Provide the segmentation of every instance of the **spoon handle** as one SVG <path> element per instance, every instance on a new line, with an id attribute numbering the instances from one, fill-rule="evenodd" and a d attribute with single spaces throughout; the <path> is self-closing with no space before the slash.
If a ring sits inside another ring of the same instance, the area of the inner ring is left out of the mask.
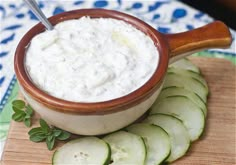
<path id="1" fill-rule="evenodd" d="M 42 23 L 48 30 L 52 30 L 53 28 L 52 24 L 51 24 L 41 10 L 38 6 L 37 2 L 34 0 L 24 0 L 24 1 L 28 6 L 31 10 Z"/>

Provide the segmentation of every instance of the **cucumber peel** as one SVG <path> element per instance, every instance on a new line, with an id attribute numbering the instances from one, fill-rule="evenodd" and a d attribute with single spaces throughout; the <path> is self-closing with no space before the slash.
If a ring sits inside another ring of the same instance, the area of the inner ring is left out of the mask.
<path id="1" fill-rule="evenodd" d="M 172 162 L 181 157 L 186 153 L 190 146 L 191 140 L 190 142 L 190 137 L 186 128 L 183 124 L 182 121 L 172 116 L 164 114 L 154 114 L 156 115 L 151 115 L 146 119 L 142 122 L 149 123 L 159 126 L 165 130 L 169 135 L 170 136 L 171 148 L 171 153 L 167 160 L 165 161 L 169 162 Z"/>
<path id="2" fill-rule="evenodd" d="M 207 100 L 208 91 L 206 87 L 196 79 L 192 78 L 193 77 L 188 77 L 176 74 L 177 73 L 168 73 L 166 76 L 165 81 L 163 87 L 164 88 L 174 86 L 178 87 L 182 87 L 197 94 L 203 101 L 205 104 Z"/>
<path id="3" fill-rule="evenodd" d="M 135 134 L 140 136 L 145 139 L 144 140 L 147 148 L 147 156 L 145 164 L 148 165 L 159 164 L 165 161 L 168 157 L 170 154 L 171 147 L 170 142 L 169 136 L 166 131 L 165 131 L 160 127 L 155 125 L 144 123 L 140 123 L 138 124 L 134 124 L 128 127 L 127 130 L 127 131 Z"/>
<path id="4" fill-rule="evenodd" d="M 168 67 L 171 68 L 179 68 L 187 70 L 190 70 L 197 73 L 200 73 L 200 71 L 198 67 L 196 66 L 190 61 L 186 58 L 179 60 L 173 63 Z"/>
<path id="5" fill-rule="evenodd" d="M 208 86 L 206 80 L 198 73 L 194 72 L 190 70 L 188 70 L 177 68 L 169 68 L 167 72 L 170 73 L 174 73 L 184 76 L 191 77 L 198 80 L 200 82 L 205 86 L 208 91 Z"/>
<path id="6" fill-rule="evenodd" d="M 110 145 L 111 149 L 111 160 L 113 163 L 111 164 L 128 164 L 143 165 L 145 161 L 146 157 L 146 147 L 144 141 L 140 136 L 124 131 L 120 131 L 113 133 L 106 136 L 102 139 L 105 141 Z"/>
<path id="7" fill-rule="evenodd" d="M 54 153 L 52 162 L 53 165 L 72 164 L 79 164 L 88 165 L 92 164 L 101 165 L 105 165 L 109 164 L 111 155 L 111 151 L 109 146 L 107 143 L 100 139 L 95 137 L 83 137 L 85 138 L 80 138 L 69 142 L 64 145 L 55 152 Z"/>
<path id="8" fill-rule="evenodd" d="M 184 87 L 178 87 L 173 86 L 165 88 L 161 91 L 161 92 L 154 104 L 154 105 L 161 101 L 163 99 L 170 96 L 186 96 L 188 98 L 194 103 L 201 108 L 204 113 L 205 117 L 207 116 L 207 108 L 205 104 L 202 100 L 198 95 L 191 91 L 189 91 L 183 88 Z"/>
<path id="9" fill-rule="evenodd" d="M 153 106 L 151 109 L 150 114 L 158 114 L 160 113 L 170 115 L 175 117 L 181 120 L 187 129 L 190 136 L 191 141 L 194 141 L 198 139 L 202 133 L 204 128 L 205 122 L 205 117 L 203 111 L 189 99 L 187 97 L 183 96 L 169 96 Z"/>

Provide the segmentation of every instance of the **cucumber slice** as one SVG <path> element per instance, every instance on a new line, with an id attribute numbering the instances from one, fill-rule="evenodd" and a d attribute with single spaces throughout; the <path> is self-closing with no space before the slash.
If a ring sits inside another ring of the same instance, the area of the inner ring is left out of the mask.
<path id="1" fill-rule="evenodd" d="M 139 136 L 132 133 L 127 132 L 123 131 L 119 131 L 106 136 L 102 139 L 105 141 L 110 145 L 111 149 L 111 160 L 113 163 L 111 164 L 129 164 L 142 165 L 145 163 L 146 153 L 146 149 L 145 144 L 142 138 Z"/>
<path id="2" fill-rule="evenodd" d="M 154 124 L 161 127 L 167 132 L 170 137 L 171 147 L 171 153 L 167 160 L 167 162 L 172 162 L 177 159 L 183 156 L 187 151 L 190 146 L 191 141 L 187 130 L 185 126 L 183 125 L 182 121 L 172 116 L 163 114 L 155 114 L 157 115 L 152 115 L 147 118 L 143 121 L 146 123 Z"/>
<path id="3" fill-rule="evenodd" d="M 87 137 L 78 139 L 69 142 L 64 145 L 56 151 L 55 151 L 53 156 L 53 160 L 52 160 L 54 165 L 75 164 L 91 165 L 92 164 L 101 165 L 108 164 L 110 160 L 110 157 L 111 153 L 109 145 L 107 143 L 100 139 L 95 137 Z"/>
<path id="4" fill-rule="evenodd" d="M 202 133 L 204 128 L 205 120 L 204 114 L 202 110 L 189 99 L 187 97 L 183 96 L 170 96 L 162 100 L 151 108 L 150 114 L 160 114 L 158 113 L 171 115 L 183 121 L 183 123 L 187 129 L 190 136 L 191 141 L 194 141 L 198 139 Z"/>
<path id="5" fill-rule="evenodd" d="M 177 87 L 171 86 L 173 87 L 168 87 L 163 89 L 157 99 L 154 104 L 156 104 L 162 100 L 163 99 L 170 96 L 185 96 L 187 97 L 198 106 L 201 108 L 204 113 L 205 117 L 207 116 L 207 108 L 205 104 L 200 97 L 191 91 L 189 91 L 181 87 Z"/>
<path id="6" fill-rule="evenodd" d="M 197 94 L 202 99 L 205 104 L 207 100 L 208 91 L 206 87 L 196 79 L 189 77 L 184 76 L 173 73 L 168 73 L 166 76 L 165 81 L 163 87 L 164 88 L 174 86 L 178 87 L 182 87 Z"/>
<path id="7" fill-rule="evenodd" d="M 170 146 L 170 142 L 169 135 L 160 127 L 154 125 L 143 123 L 138 123 L 140 124 L 135 124 L 128 127 L 127 130 L 130 132 L 140 136 L 143 137 L 147 148 L 147 157 L 145 163 L 147 165 L 159 164 L 161 163 L 169 156 L 171 147 Z"/>
<path id="8" fill-rule="evenodd" d="M 179 74 L 183 76 L 191 77 L 198 80 L 200 82 L 207 88 L 208 91 L 208 87 L 207 83 L 203 77 L 199 74 L 195 72 L 188 70 L 177 68 L 169 68 L 168 71 L 168 73 L 174 73 Z"/>
<path id="9" fill-rule="evenodd" d="M 192 72 L 200 73 L 200 72 L 199 68 L 192 63 L 192 62 L 185 58 L 186 59 L 182 59 L 175 62 L 169 66 L 169 68 L 173 67 L 174 68 L 179 68 L 194 71 Z"/>

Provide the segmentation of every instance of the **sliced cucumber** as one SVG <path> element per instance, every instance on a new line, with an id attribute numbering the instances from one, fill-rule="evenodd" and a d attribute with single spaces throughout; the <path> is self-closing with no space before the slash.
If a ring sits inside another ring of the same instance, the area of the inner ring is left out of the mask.
<path id="1" fill-rule="evenodd" d="M 107 143 L 100 139 L 95 137 L 86 137 L 84 138 L 77 139 L 69 142 L 64 145 L 55 152 L 53 156 L 53 164 L 56 165 L 60 165 L 69 164 L 73 165 L 78 164 L 89 165 L 93 164 L 100 165 L 108 164 L 110 160 L 110 157 L 111 153 L 109 145 Z"/>
<path id="2" fill-rule="evenodd" d="M 200 97 L 191 91 L 185 89 L 181 87 L 177 87 L 171 86 L 173 87 L 168 87 L 163 89 L 157 99 L 154 104 L 156 104 L 162 100 L 162 99 L 167 97 L 170 96 L 184 96 L 188 97 L 188 98 L 202 109 L 206 118 L 207 114 L 207 108 L 205 104 Z"/>
<path id="3" fill-rule="evenodd" d="M 111 164 L 129 164 L 142 165 L 145 163 L 146 153 L 146 149 L 145 144 L 142 138 L 139 136 L 132 133 L 127 132 L 123 131 L 119 131 L 106 136 L 102 139 L 105 141 L 110 145 L 111 149 L 111 160 L 113 163 Z"/>
<path id="4" fill-rule="evenodd" d="M 198 95 L 202 99 L 205 104 L 207 100 L 208 91 L 206 87 L 201 83 L 197 80 L 193 78 L 180 75 L 173 73 L 168 73 L 166 76 L 165 81 L 163 87 L 164 88 L 174 86 L 178 87 L 182 87 L 188 90 L 192 91 Z"/>
<path id="5" fill-rule="evenodd" d="M 171 147 L 171 153 L 167 160 L 167 162 L 171 162 L 183 156 L 187 151 L 190 146 L 191 141 L 187 130 L 185 126 L 183 125 L 182 121 L 172 116 L 163 114 L 155 114 L 157 115 L 152 115 L 145 119 L 144 122 L 154 124 L 161 127 L 168 133 L 170 137 Z"/>
<path id="6" fill-rule="evenodd" d="M 171 147 L 170 146 L 170 142 L 169 135 L 160 127 L 154 125 L 143 123 L 138 123 L 140 124 L 135 124 L 128 127 L 127 130 L 130 132 L 140 136 L 143 137 L 144 140 L 147 148 L 147 157 L 145 163 L 147 165 L 159 164 L 161 163 L 169 156 Z"/>
<path id="7" fill-rule="evenodd" d="M 200 82 L 207 88 L 208 91 L 208 87 L 207 83 L 203 77 L 199 74 L 195 72 L 188 70 L 177 68 L 169 68 L 168 71 L 168 73 L 174 73 L 179 74 L 183 76 L 191 77 L 198 80 Z"/>
<path id="8" fill-rule="evenodd" d="M 158 113 L 171 115 L 183 121 L 183 123 L 186 127 L 190 136 L 191 141 L 197 140 L 199 138 L 203 131 L 205 122 L 205 119 L 203 111 L 189 99 L 187 97 L 183 96 L 169 96 L 153 106 L 151 109 L 150 114 L 160 114 Z"/>
<path id="9" fill-rule="evenodd" d="M 185 58 L 186 59 L 182 59 L 175 62 L 169 66 L 169 68 L 173 67 L 175 68 L 179 68 L 194 71 L 192 72 L 200 73 L 200 72 L 199 68 L 192 63 L 192 62 Z"/>

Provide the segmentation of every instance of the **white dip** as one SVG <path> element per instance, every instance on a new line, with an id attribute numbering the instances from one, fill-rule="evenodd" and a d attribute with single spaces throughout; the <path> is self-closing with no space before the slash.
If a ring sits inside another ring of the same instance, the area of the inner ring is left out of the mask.
<path id="1" fill-rule="evenodd" d="M 56 25 L 54 30 L 41 33 L 33 38 L 26 54 L 26 68 L 33 82 L 41 89 L 53 96 L 66 100 L 78 102 L 96 102 L 114 99 L 129 94 L 143 85 L 148 81 L 153 74 L 157 66 L 159 58 L 159 54 L 152 40 L 146 35 L 132 26 L 122 21 L 105 18 L 92 19 L 88 17 L 84 17 L 79 19 L 62 22 Z"/>

